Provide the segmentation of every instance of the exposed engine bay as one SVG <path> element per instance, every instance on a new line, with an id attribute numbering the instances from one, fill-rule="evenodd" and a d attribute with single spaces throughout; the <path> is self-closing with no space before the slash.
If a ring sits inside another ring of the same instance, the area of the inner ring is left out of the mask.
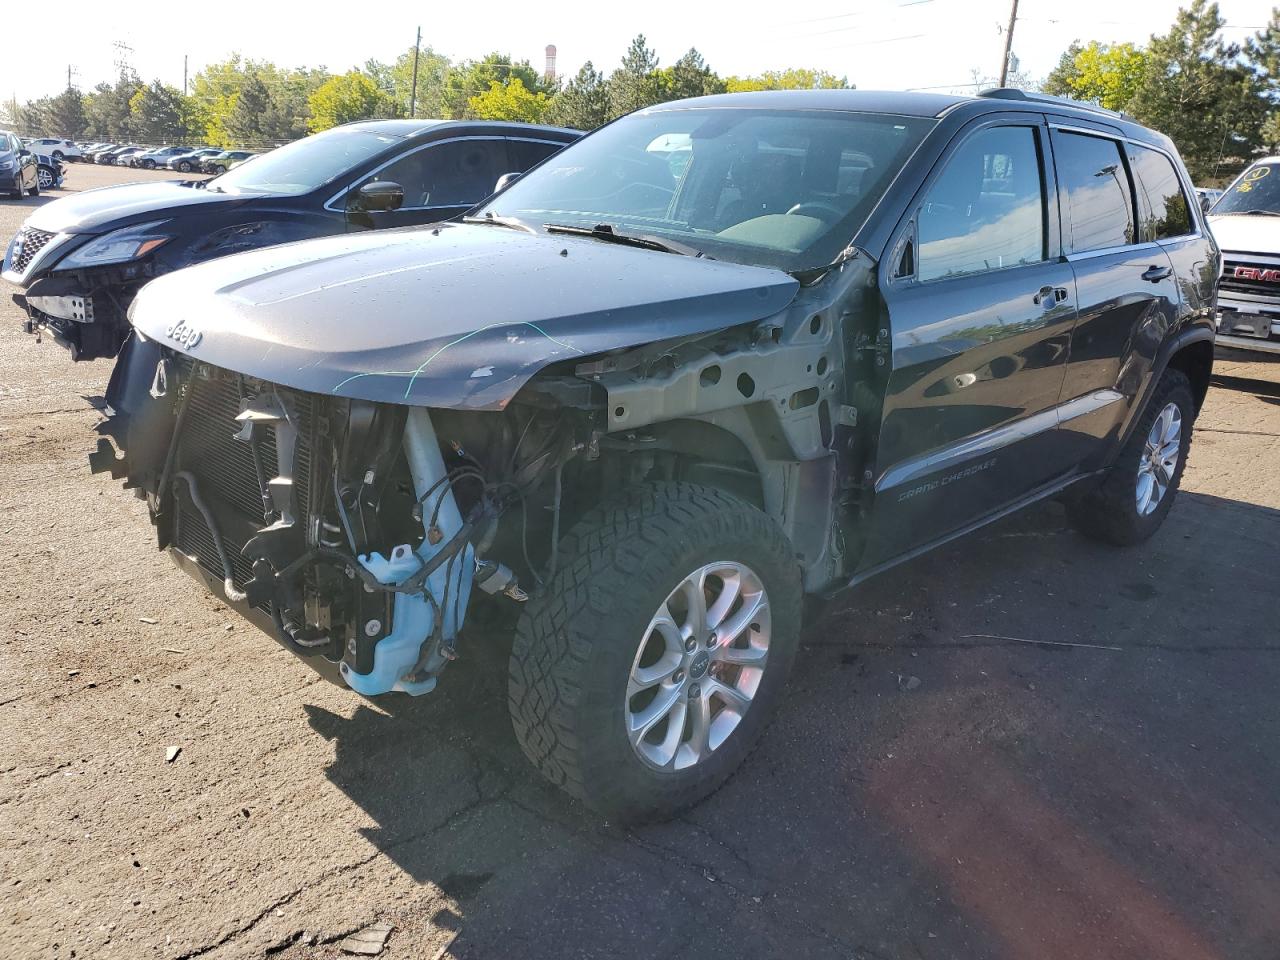
<path id="1" fill-rule="evenodd" d="M 91 461 L 94 471 L 109 471 L 147 499 L 161 548 L 293 652 L 362 694 L 429 692 L 443 667 L 452 659 L 473 589 L 507 603 L 528 599 L 520 581 L 538 577 L 558 527 L 562 471 L 590 442 L 591 416 L 516 403 L 500 413 L 457 413 L 306 393 L 214 367 L 136 337 L 121 356 L 107 396 L 112 411 Z"/>

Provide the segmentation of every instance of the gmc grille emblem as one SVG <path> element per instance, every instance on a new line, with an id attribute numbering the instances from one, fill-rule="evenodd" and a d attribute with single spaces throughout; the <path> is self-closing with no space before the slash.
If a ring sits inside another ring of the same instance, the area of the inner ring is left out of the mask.
<path id="1" fill-rule="evenodd" d="M 1263 269 L 1255 267 L 1237 266 L 1233 269 L 1235 279 L 1252 280 L 1273 283 L 1280 282 L 1280 269 Z"/>

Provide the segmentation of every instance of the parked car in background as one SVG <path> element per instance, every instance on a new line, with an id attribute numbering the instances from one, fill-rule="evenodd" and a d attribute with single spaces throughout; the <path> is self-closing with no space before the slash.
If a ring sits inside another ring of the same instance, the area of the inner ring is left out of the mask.
<path id="1" fill-rule="evenodd" d="M 36 154 L 37 168 L 37 180 L 41 191 L 60 188 L 63 184 L 65 173 L 65 168 L 62 161 L 50 155 Z"/>
<path id="2" fill-rule="evenodd" d="M 0 130 L 0 189 L 16 199 L 21 199 L 25 194 L 38 195 L 40 187 L 38 179 L 37 162 L 33 153 L 23 145 L 22 141 L 14 133 Z"/>
<path id="3" fill-rule="evenodd" d="M 1280 356 L 1280 157 L 1268 157 L 1255 162 L 1234 181 L 1212 207 L 1209 214 L 1210 227 L 1223 252 L 1223 268 L 1219 284 L 1217 338 L 1218 346 L 1271 356 Z"/>
<path id="4" fill-rule="evenodd" d="M 116 165 L 121 155 L 123 155 L 140 148 L 135 145 L 117 145 L 95 154 L 95 162 L 102 165 Z"/>
<path id="5" fill-rule="evenodd" d="M 149 148 L 139 146 L 128 149 L 117 154 L 115 160 L 116 165 L 131 167 L 136 167 L 140 158 L 149 151 Z"/>
<path id="6" fill-rule="evenodd" d="M 1196 187 L 1195 190 L 1203 211 L 1208 211 L 1216 200 L 1223 195 L 1224 191 L 1220 189 Z"/>
<path id="7" fill-rule="evenodd" d="M 132 165 L 146 169 L 152 169 L 165 165 L 169 159 L 191 152 L 189 147 L 169 146 L 150 149 L 136 156 Z"/>
<path id="8" fill-rule="evenodd" d="M 49 138 L 38 138 L 28 142 L 28 146 L 36 155 L 47 155 L 59 161 L 66 160 L 82 160 L 83 152 L 78 145 L 65 139 Z"/>
<path id="9" fill-rule="evenodd" d="M 85 151 L 85 159 L 90 162 L 99 163 L 101 157 L 111 150 L 117 149 L 122 145 L 108 142 L 93 145 Z"/>
<path id="10" fill-rule="evenodd" d="M 242 150 L 232 150 L 222 152 L 206 158 L 200 167 L 203 172 L 216 175 L 227 172 L 235 163 L 242 161 L 254 155 L 252 151 Z"/>
<path id="11" fill-rule="evenodd" d="M 221 150 L 214 148 L 200 148 L 170 157 L 164 164 L 167 168 L 182 172 L 199 172 L 203 161 L 222 152 Z"/>
<path id="12" fill-rule="evenodd" d="M 125 311 L 138 289 L 155 276 L 207 259 L 288 241 L 347 232 L 436 222 L 458 216 L 488 195 L 504 172 L 526 170 L 577 137 L 576 131 L 505 123 L 395 120 L 351 124 L 293 142 L 212 180 L 156 181 L 94 190 L 63 198 L 36 209 L 10 244 L 0 276 L 19 287 L 18 300 L 28 313 L 28 330 L 46 330 L 81 360 L 115 355 L 128 330 Z"/>
<path id="13" fill-rule="evenodd" d="M 656 105 L 599 128 L 456 222 L 430 229 L 312 240 L 201 264 L 152 281 L 132 303 L 135 331 L 114 367 L 101 442 L 90 463 L 145 495 L 160 544 L 182 568 L 322 675 L 365 696 L 433 691 L 477 634 L 463 627 L 483 604 L 506 604 L 513 624 L 506 678 L 511 726 L 528 759 L 553 783 L 615 821 L 672 816 L 715 790 L 745 758 L 778 706 L 799 648 L 802 602 L 856 584 L 1032 503 L 1060 496 L 1081 533 L 1114 546 L 1141 544 L 1161 527 L 1173 503 L 1211 373 L 1217 252 L 1172 141 L 1113 112 L 1007 89 L 977 97 L 815 90 L 734 94 Z M 390 169 L 370 171 L 369 199 L 389 193 Z M 269 155 L 243 168 L 253 178 L 273 166 Z"/>

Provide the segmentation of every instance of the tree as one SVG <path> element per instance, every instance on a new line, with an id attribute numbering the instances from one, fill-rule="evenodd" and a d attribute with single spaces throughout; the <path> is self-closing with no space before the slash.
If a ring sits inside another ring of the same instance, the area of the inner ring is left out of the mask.
<path id="1" fill-rule="evenodd" d="M 372 79 L 362 72 L 353 70 L 344 75 L 332 77 L 318 88 L 308 99 L 311 115 L 307 127 L 314 133 L 342 124 L 358 120 L 395 116 L 398 112 L 396 103 L 378 88 Z"/>
<path id="2" fill-rule="evenodd" d="M 114 141 L 128 140 L 133 136 L 131 125 L 132 118 L 131 101 L 142 85 L 136 76 L 123 72 L 115 84 L 99 83 L 86 100 L 85 109 L 87 120 L 86 135 Z"/>
<path id="3" fill-rule="evenodd" d="M 66 139 L 78 139 L 84 135 L 88 122 L 84 106 L 84 99 L 80 91 L 71 86 L 49 101 L 47 114 L 44 120 L 44 128 L 47 133 Z"/>
<path id="4" fill-rule="evenodd" d="M 448 71 L 441 94 L 441 111 L 449 119 L 465 119 L 471 116 L 469 112 L 469 101 L 475 96 L 487 93 L 493 83 L 505 84 L 517 78 L 528 93 L 544 92 L 542 78 L 527 60 L 513 62 L 509 55 L 494 52 L 477 61 L 467 61 Z"/>
<path id="5" fill-rule="evenodd" d="M 666 101 L 726 92 L 726 83 L 709 68 L 696 48 L 692 48 L 671 67 L 655 71 L 654 77 L 660 99 Z"/>
<path id="6" fill-rule="evenodd" d="M 659 62 L 655 52 L 647 47 L 645 35 L 640 34 L 632 42 L 622 61 L 621 66 L 613 72 L 608 81 L 609 108 L 611 116 L 618 117 L 661 101 L 662 97 L 656 75 Z"/>
<path id="7" fill-rule="evenodd" d="M 150 85 L 139 87 L 129 102 L 130 113 L 129 126 L 131 137 L 152 144 L 184 140 L 188 135 L 188 122 L 190 111 L 181 92 L 157 80 Z"/>
<path id="8" fill-rule="evenodd" d="M 1129 43 L 1107 45 L 1094 41 L 1083 47 L 1078 41 L 1071 44 L 1042 86 L 1043 92 L 1097 103 L 1108 109 L 1120 111 L 1127 108 L 1144 78 L 1148 59 L 1147 52 Z"/>
<path id="9" fill-rule="evenodd" d="M 1222 157 L 1247 158 L 1262 142 L 1261 128 L 1268 108 L 1259 76 L 1242 59 L 1240 45 L 1226 42 L 1219 36 L 1224 22 L 1216 3 L 1194 0 L 1189 8 L 1180 9 L 1169 33 L 1153 37 L 1147 49 L 1144 70 L 1127 109 L 1137 120 L 1171 136 L 1195 178 L 1210 176 Z"/>
<path id="10" fill-rule="evenodd" d="M 469 99 L 467 108 L 470 116 L 479 119 L 536 123 L 541 121 L 547 109 L 549 97 L 543 92 L 533 93 L 527 89 L 519 78 L 515 77 L 505 84 L 493 80 L 488 90 Z"/>
<path id="11" fill-rule="evenodd" d="M 240 89 L 231 99 L 231 109 L 223 122 L 226 131 L 237 145 L 259 144 L 265 139 L 262 124 L 263 117 L 271 107 L 271 97 L 267 87 L 259 75 L 255 73 L 246 78 Z"/>
<path id="12" fill-rule="evenodd" d="M 609 101 L 608 92 L 603 74 L 595 70 L 593 65 L 589 60 L 570 81 L 552 98 L 545 118 L 547 122 L 581 130 L 590 130 L 603 124 L 609 119 Z"/>
<path id="13" fill-rule="evenodd" d="M 760 74 L 746 77 L 730 77 L 725 80 L 727 92 L 742 92 L 772 90 L 807 89 L 849 89 L 853 87 L 844 76 L 837 76 L 826 71 L 804 68 L 792 68 L 781 71 L 767 71 Z"/>

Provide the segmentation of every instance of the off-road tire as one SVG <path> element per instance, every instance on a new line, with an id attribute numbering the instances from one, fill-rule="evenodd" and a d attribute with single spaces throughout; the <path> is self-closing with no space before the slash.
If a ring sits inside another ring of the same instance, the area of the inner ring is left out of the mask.
<path id="1" fill-rule="evenodd" d="M 516 628 L 509 668 L 509 708 L 515 735 L 528 758 L 547 779 L 609 818 L 627 822 L 668 818 L 717 790 L 745 758 L 778 705 L 799 641 L 802 592 L 799 564 L 791 544 L 773 520 L 751 505 L 717 489 L 685 483 L 661 483 L 629 487 L 618 499 L 588 511 L 562 539 L 557 574 L 542 595 L 529 600 Z M 625 691 L 633 660 L 651 617 L 680 581 L 703 564 L 725 560 L 746 564 L 760 576 L 768 595 L 772 619 L 768 664 L 749 709 L 728 739 L 700 763 L 681 771 L 660 771 L 643 763 L 630 744 L 624 726 Z"/>
<path id="2" fill-rule="evenodd" d="M 1132 546 L 1143 542 L 1153 535 L 1163 522 L 1173 504 L 1187 460 L 1196 410 L 1189 380 L 1180 370 L 1168 369 L 1162 376 L 1143 413 L 1117 458 L 1098 485 L 1089 493 L 1066 504 L 1068 518 L 1076 529 L 1089 538 L 1118 546 Z M 1178 405 L 1182 420 L 1180 451 L 1177 465 L 1167 489 L 1153 512 L 1145 516 L 1139 514 L 1135 499 L 1135 489 L 1139 463 L 1148 435 L 1157 416 L 1170 401 Z"/>

